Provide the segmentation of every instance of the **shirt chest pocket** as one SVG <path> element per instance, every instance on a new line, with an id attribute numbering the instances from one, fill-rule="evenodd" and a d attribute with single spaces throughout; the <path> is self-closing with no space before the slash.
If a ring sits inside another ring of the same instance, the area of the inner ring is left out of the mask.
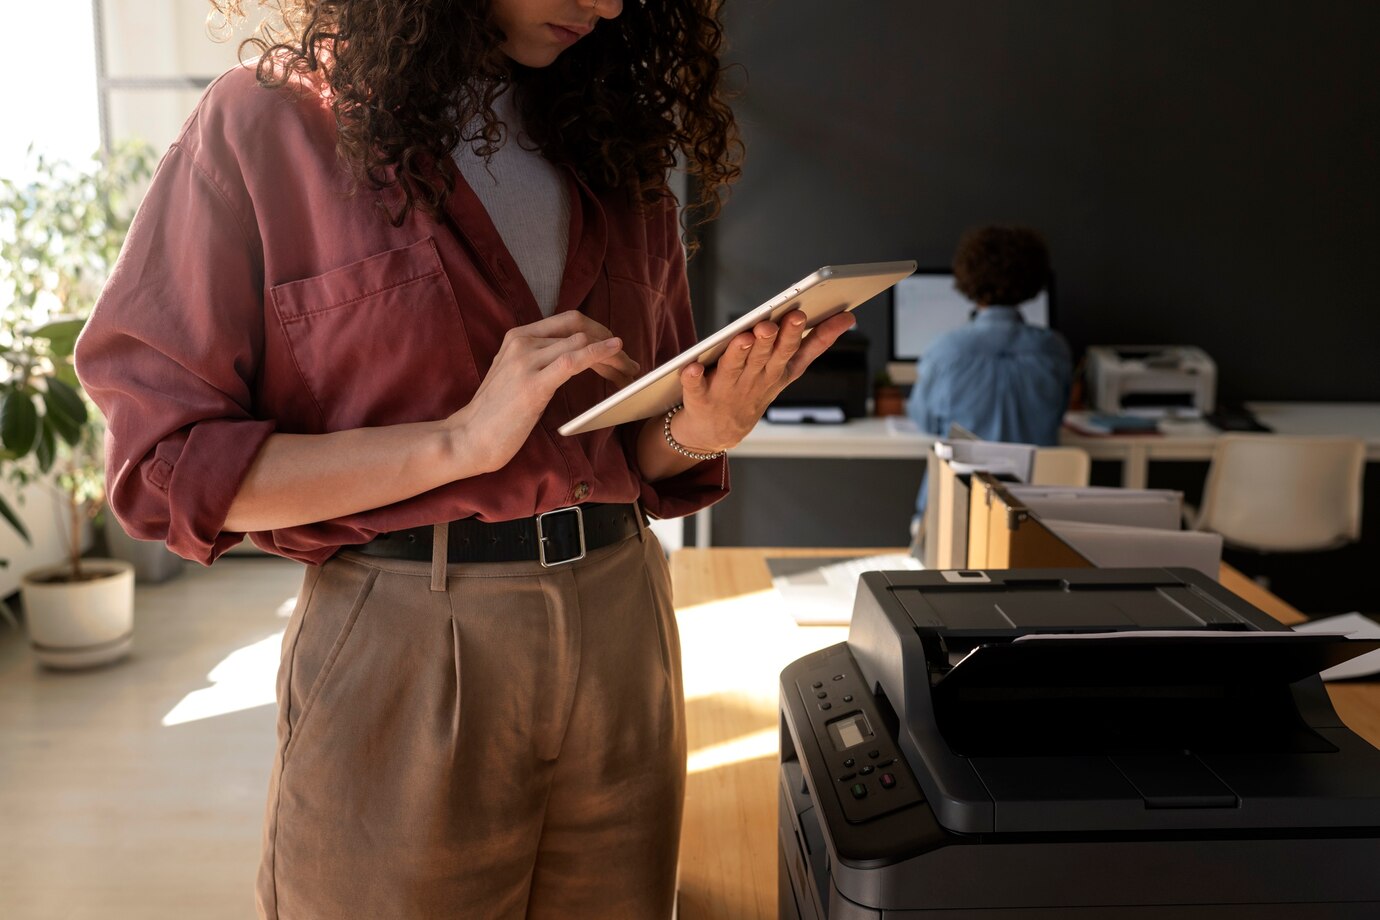
<path id="1" fill-rule="evenodd" d="M 479 379 L 453 289 L 444 272 L 433 240 L 429 237 L 408 246 L 374 255 L 315 276 L 271 287 L 272 302 L 302 380 L 323 415 L 326 431 L 438 419 L 461 407 L 477 389 Z"/>
<path id="2" fill-rule="evenodd" d="M 668 282 L 669 265 L 665 259 L 644 251 L 610 246 L 606 258 L 606 276 L 609 298 L 609 312 L 607 324 L 611 331 L 623 339 L 627 353 L 640 364 L 644 372 L 653 368 L 670 355 L 659 355 L 659 334 L 666 308 L 666 286 Z"/>

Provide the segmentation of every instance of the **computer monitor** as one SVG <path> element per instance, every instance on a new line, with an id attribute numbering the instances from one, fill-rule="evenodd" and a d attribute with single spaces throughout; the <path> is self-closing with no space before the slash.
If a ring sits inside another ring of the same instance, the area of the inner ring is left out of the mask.
<path id="1" fill-rule="evenodd" d="M 891 335 L 891 360 L 897 362 L 916 361 L 933 342 L 946 332 L 965 325 L 976 307 L 954 287 L 954 275 L 947 269 L 919 270 L 892 288 Z M 1027 324 L 1044 327 L 1052 326 L 1054 321 L 1054 286 L 1052 281 L 1036 298 L 1018 306 Z"/>

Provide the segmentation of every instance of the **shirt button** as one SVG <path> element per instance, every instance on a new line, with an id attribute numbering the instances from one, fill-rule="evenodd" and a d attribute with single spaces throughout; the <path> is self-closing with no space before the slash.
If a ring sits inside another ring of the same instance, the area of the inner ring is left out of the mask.
<path id="1" fill-rule="evenodd" d="M 572 494 L 574 501 L 581 501 L 587 497 L 590 492 L 590 488 L 587 482 L 582 481 L 577 483 L 573 490 Z"/>

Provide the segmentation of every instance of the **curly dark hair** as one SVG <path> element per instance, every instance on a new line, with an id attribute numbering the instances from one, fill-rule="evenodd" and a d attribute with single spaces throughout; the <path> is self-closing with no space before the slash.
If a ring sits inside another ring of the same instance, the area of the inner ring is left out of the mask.
<path id="1" fill-rule="evenodd" d="M 1049 282 L 1051 273 L 1048 249 L 1042 236 L 1032 229 L 1018 226 L 986 226 L 967 231 L 960 240 L 953 262 L 956 289 L 974 303 L 985 306 L 991 305 L 1016 306 L 1034 298 Z"/>
<path id="2" fill-rule="evenodd" d="M 635 203 L 650 204 L 668 194 L 666 179 L 679 154 L 695 185 L 689 207 L 707 221 L 718 215 L 723 191 L 739 176 L 742 148 L 723 84 L 719 55 L 724 39 L 718 0 L 628 0 L 618 18 L 601 21 L 593 32 L 543 68 L 528 68 L 508 59 L 497 47 L 506 38 L 491 19 L 492 0 L 257 0 L 271 14 L 240 47 L 258 49 L 257 81 L 272 89 L 304 78 L 316 83 L 329 98 L 338 129 L 337 149 L 356 181 L 376 190 L 400 188 L 402 201 L 387 217 L 398 227 L 415 207 L 437 217 L 454 184 L 447 173 L 434 165 L 464 141 L 488 156 L 503 139 L 492 105 L 507 79 L 515 83 L 525 131 L 552 162 L 570 164 L 596 192 L 622 191 Z M 227 33 L 245 18 L 244 0 L 209 0 L 211 33 Z M 465 132 L 479 118 L 478 132 Z"/>

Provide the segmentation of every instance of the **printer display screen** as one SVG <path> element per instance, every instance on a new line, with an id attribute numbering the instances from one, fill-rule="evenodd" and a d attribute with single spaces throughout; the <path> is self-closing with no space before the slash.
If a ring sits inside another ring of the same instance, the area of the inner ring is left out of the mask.
<path id="1" fill-rule="evenodd" d="M 828 724 L 829 733 L 836 749 L 841 751 L 863 743 L 875 736 L 864 714 L 860 712 Z"/>

